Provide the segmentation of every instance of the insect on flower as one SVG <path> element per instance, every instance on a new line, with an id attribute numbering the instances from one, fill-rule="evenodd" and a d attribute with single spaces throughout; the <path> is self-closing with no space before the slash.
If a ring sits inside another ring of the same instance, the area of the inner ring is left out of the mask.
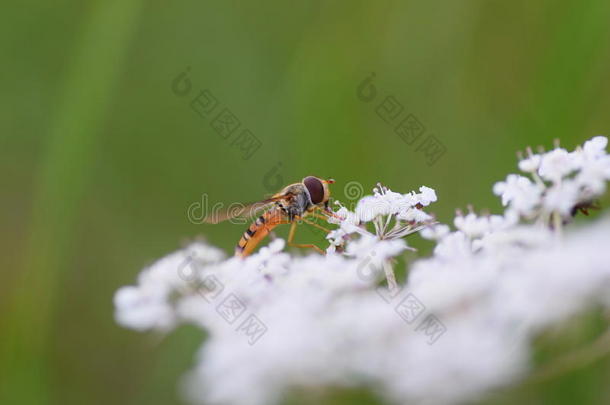
<path id="1" fill-rule="evenodd" d="M 324 251 L 314 244 L 299 244 L 293 243 L 297 224 L 301 221 L 318 228 L 328 233 L 329 230 L 307 219 L 308 216 L 324 219 L 333 214 L 329 207 L 330 191 L 328 185 L 335 182 L 331 179 L 326 180 L 313 176 L 307 176 L 299 183 L 290 184 L 268 199 L 243 206 L 236 210 L 225 211 L 205 219 L 209 223 L 216 223 L 236 217 L 249 216 L 260 210 L 265 210 L 249 227 L 243 234 L 235 249 L 235 256 L 245 257 L 252 253 L 256 247 L 276 226 L 284 224 L 291 224 L 287 241 L 288 245 L 301 248 L 311 248 L 324 255 Z"/>

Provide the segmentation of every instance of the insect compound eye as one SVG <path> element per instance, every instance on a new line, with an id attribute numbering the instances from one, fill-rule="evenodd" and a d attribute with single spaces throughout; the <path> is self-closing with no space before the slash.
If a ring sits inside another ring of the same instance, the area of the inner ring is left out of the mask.
<path id="1" fill-rule="evenodd" d="M 309 192 L 311 198 L 312 204 L 318 204 L 323 201 L 324 195 L 324 188 L 322 182 L 314 176 L 309 176 L 303 179 L 303 183 Z"/>

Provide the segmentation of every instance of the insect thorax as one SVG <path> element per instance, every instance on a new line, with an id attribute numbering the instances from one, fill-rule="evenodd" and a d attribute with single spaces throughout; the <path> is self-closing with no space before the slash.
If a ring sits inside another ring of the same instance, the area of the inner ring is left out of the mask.
<path id="1" fill-rule="evenodd" d="M 286 187 L 281 193 L 290 196 L 275 203 L 291 221 L 297 216 L 302 216 L 311 205 L 311 200 L 305 186 L 299 183 L 295 183 Z"/>

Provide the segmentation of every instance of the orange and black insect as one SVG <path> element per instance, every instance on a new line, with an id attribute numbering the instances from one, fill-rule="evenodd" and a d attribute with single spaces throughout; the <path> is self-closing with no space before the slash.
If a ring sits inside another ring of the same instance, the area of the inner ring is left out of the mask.
<path id="1" fill-rule="evenodd" d="M 245 257 L 252 253 L 256 247 L 276 226 L 284 224 L 291 224 L 287 242 L 289 246 L 305 248 L 311 248 L 323 254 L 323 250 L 312 244 L 299 244 L 293 243 L 296 227 L 299 221 L 309 224 L 328 232 L 329 230 L 307 219 L 306 217 L 315 217 L 325 219 L 332 213 L 329 207 L 330 191 L 328 185 L 334 183 L 333 179 L 326 180 L 313 176 L 307 176 L 299 183 L 290 184 L 268 199 L 245 206 L 235 211 L 225 212 L 206 218 L 206 222 L 215 223 L 241 216 L 248 216 L 259 210 L 265 210 L 249 227 L 243 234 L 235 249 L 235 256 Z"/>

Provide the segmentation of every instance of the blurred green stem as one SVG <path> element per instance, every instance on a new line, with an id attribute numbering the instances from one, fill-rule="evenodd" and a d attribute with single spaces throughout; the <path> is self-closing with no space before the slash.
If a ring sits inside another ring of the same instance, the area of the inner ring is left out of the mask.
<path id="1" fill-rule="evenodd" d="M 101 127 L 116 85 L 140 8 L 140 0 L 108 0 L 93 3 L 89 17 L 82 24 L 74 52 L 67 64 L 66 80 L 60 96 L 54 121 L 50 126 L 45 160 L 40 164 L 36 196 L 32 205 L 32 212 L 22 269 L 17 280 L 3 327 L 5 338 L 0 344 L 0 396 L 6 403 L 33 404 L 44 404 L 51 401 L 48 381 L 53 371 L 47 368 L 47 348 L 52 339 L 51 330 L 60 289 L 67 271 L 71 266 L 71 251 L 77 248 L 76 226 L 81 213 L 78 208 L 89 184 L 97 137 L 101 135 Z"/>

